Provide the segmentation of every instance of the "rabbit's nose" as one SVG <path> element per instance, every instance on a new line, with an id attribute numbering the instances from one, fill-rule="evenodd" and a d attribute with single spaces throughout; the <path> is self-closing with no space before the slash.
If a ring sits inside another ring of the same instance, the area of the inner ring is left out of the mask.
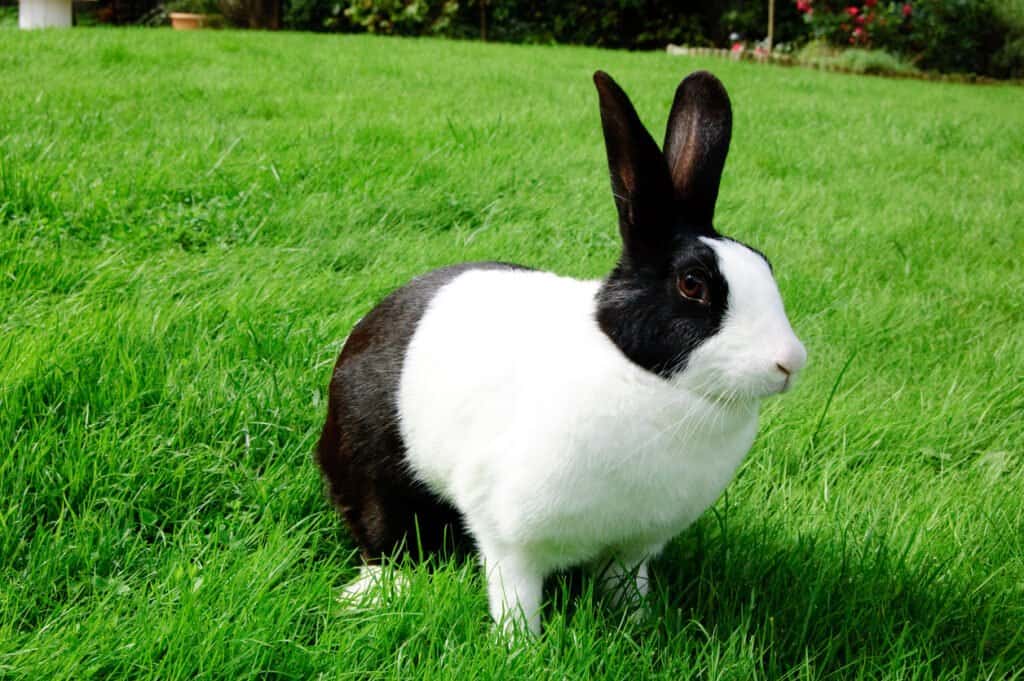
<path id="1" fill-rule="evenodd" d="M 806 350 L 800 341 L 796 341 L 790 344 L 781 352 L 775 357 L 775 367 L 788 377 L 798 372 L 805 366 L 807 357 Z"/>

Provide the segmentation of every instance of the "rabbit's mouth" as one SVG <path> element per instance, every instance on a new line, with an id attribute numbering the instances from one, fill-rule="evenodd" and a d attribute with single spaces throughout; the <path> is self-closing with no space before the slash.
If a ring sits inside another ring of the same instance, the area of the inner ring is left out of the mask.
<path id="1" fill-rule="evenodd" d="M 772 364 L 770 369 L 761 362 L 745 365 L 736 363 L 731 352 L 727 351 L 718 362 L 711 361 L 706 364 L 699 361 L 692 362 L 688 371 L 683 372 L 678 379 L 680 386 L 715 401 L 732 404 L 748 402 L 756 403 L 763 399 L 789 392 L 797 382 L 798 371 L 786 371 Z M 700 356 L 698 360 L 706 359 Z"/>
<path id="2" fill-rule="evenodd" d="M 759 397 L 763 399 L 783 394 L 789 392 L 793 387 L 796 381 L 796 375 L 777 371 L 762 377 L 756 390 Z"/>

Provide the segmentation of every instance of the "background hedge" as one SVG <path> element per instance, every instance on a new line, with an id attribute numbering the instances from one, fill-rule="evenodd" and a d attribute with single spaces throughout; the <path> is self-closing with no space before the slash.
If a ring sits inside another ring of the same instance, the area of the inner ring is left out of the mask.
<path id="1" fill-rule="evenodd" d="M 579 44 L 631 49 L 660 49 L 669 43 L 703 46 L 728 46 L 734 33 L 751 42 L 764 38 L 767 24 L 767 2 L 746 0 L 672 2 L 667 0 L 602 0 L 584 3 L 553 0 L 286 0 L 285 26 L 299 30 L 369 32 L 401 35 L 438 35 L 470 39 L 481 38 L 506 42 Z M 916 0 L 912 2 L 880 2 L 876 0 L 779 0 L 776 4 L 774 44 L 792 48 L 815 38 L 838 46 L 854 46 L 886 50 L 922 69 L 946 72 L 974 73 L 998 77 L 1024 77 L 1024 0 Z"/>
<path id="2" fill-rule="evenodd" d="M 668 44 L 728 47 L 734 33 L 750 44 L 764 38 L 767 25 L 767 0 L 681 0 L 599 0 L 583 3 L 560 0 L 280 0 L 280 12 L 271 23 L 236 16 L 253 2 L 249 0 L 210 0 L 220 5 L 236 25 L 273 28 L 279 27 L 307 31 L 364 32 L 412 36 L 434 35 L 463 39 L 480 39 L 519 43 L 560 43 L 630 49 L 662 49 Z M 879 0 L 776 0 L 774 44 L 792 50 L 814 40 L 836 46 L 882 50 L 919 69 L 949 73 L 971 73 L 1000 78 L 1024 78 L 1024 0 L 914 0 L 908 3 Z M 171 0 L 101 0 L 87 3 L 76 1 L 76 12 L 86 11 L 113 23 L 153 22 L 154 9 Z M 16 0 L 0 0 L 0 20 L 16 11 Z"/>
<path id="3" fill-rule="evenodd" d="M 1024 0 L 916 0 L 912 2 L 880 2 L 876 0 L 803 0 L 797 4 L 811 36 L 835 45 L 869 47 L 884 50 L 900 56 L 922 69 L 946 72 L 974 73 L 1000 77 L 1024 77 Z"/>

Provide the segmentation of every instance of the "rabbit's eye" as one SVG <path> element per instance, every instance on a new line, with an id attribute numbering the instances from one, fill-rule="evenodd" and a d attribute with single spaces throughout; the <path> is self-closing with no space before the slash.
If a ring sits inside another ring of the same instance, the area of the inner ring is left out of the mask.
<path id="1" fill-rule="evenodd" d="M 684 298 L 706 305 L 710 305 L 710 295 L 706 272 L 698 269 L 691 269 L 679 275 L 677 281 L 677 287 L 680 293 Z"/>

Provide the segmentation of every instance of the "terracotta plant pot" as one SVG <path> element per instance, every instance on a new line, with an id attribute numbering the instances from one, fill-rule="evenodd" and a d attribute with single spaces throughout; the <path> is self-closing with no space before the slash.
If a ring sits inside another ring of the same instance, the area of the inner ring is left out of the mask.
<path id="1" fill-rule="evenodd" d="M 175 30 L 193 30 L 201 28 L 209 24 L 208 16 L 203 14 L 187 13 L 171 12 L 169 16 L 171 20 L 172 26 Z"/>

